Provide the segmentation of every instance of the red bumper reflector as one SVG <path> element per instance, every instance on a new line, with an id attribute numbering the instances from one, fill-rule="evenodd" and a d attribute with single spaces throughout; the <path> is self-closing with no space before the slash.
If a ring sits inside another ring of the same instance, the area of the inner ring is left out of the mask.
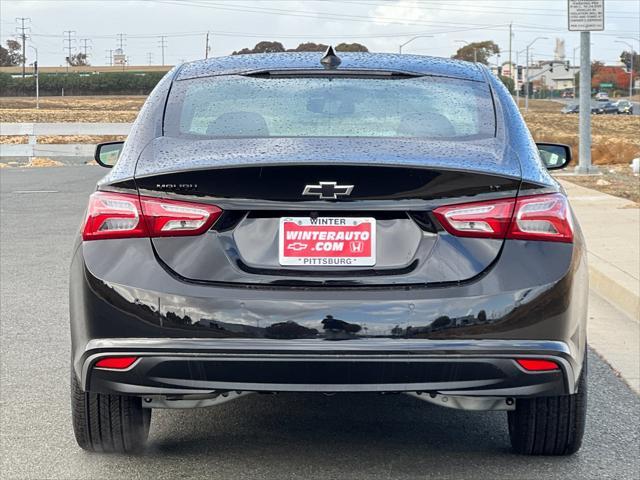
<path id="1" fill-rule="evenodd" d="M 557 370 L 560 368 L 557 363 L 549 360 L 537 359 L 516 359 L 517 363 L 526 370 L 531 371 L 546 371 Z"/>
<path id="2" fill-rule="evenodd" d="M 96 368 L 103 368 L 123 370 L 128 368 L 134 364 L 138 357 L 106 357 L 99 360 L 95 365 Z"/>

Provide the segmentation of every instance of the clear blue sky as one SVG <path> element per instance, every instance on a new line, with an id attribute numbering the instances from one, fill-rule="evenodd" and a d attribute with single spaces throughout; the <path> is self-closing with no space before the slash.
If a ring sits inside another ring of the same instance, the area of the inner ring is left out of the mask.
<path id="1" fill-rule="evenodd" d="M 16 38 L 16 17 L 29 17 L 29 43 L 39 48 L 40 65 L 63 65 L 65 56 L 63 31 L 72 30 L 72 48 L 78 52 L 87 43 L 91 65 L 106 64 L 106 51 L 118 46 L 116 34 L 123 32 L 125 51 L 133 65 L 160 64 L 160 35 L 166 36 L 165 64 L 204 58 L 206 32 L 211 31 L 212 45 L 211 56 L 224 55 L 262 40 L 276 40 L 291 48 L 304 41 L 335 43 L 356 41 L 365 44 L 373 51 L 397 51 L 398 45 L 419 34 L 434 35 L 434 38 L 420 38 L 403 47 L 405 52 L 449 57 L 464 41 L 495 40 L 503 50 L 501 61 L 507 61 L 509 44 L 508 23 L 513 22 L 513 52 L 520 50 L 539 35 L 550 39 L 537 41 L 533 49 L 533 58 L 539 60 L 552 59 L 556 38 L 565 39 L 567 58 L 572 58 L 573 48 L 579 44 L 579 33 L 567 31 L 566 0 L 264 0 L 260 1 L 236 0 L 1 0 L 0 5 L 1 39 Z M 606 30 L 593 35 L 592 58 L 609 63 L 617 63 L 620 52 L 627 46 L 614 42 L 623 36 L 640 51 L 640 0 L 605 0 Z M 33 61 L 33 50 L 28 50 L 28 62 Z"/>

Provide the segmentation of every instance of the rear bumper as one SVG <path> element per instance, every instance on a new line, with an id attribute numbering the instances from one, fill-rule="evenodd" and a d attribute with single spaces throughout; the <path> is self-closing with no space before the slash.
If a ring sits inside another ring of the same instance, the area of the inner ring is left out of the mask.
<path id="1" fill-rule="evenodd" d="M 70 307 L 73 369 L 85 390 L 134 395 L 206 395 L 221 391 L 405 392 L 421 391 L 464 396 L 521 397 L 572 394 L 581 370 L 586 340 L 586 267 L 581 244 L 542 245 L 538 242 L 506 241 L 500 260 L 481 277 L 471 282 L 443 287 L 358 289 L 342 288 L 280 288 L 276 285 L 254 288 L 194 284 L 172 277 L 158 263 L 147 239 L 92 242 L 77 249 L 71 269 Z M 94 363 L 105 355 L 132 355 L 142 357 L 129 371 L 121 372 L 94 369 Z M 515 364 L 516 357 L 537 357 L 557 361 L 560 370 L 530 374 Z"/>
<path id="2" fill-rule="evenodd" d="M 385 340 L 365 339 L 347 342 L 332 342 L 309 340 L 278 341 L 259 339 L 110 339 L 90 341 L 81 361 L 81 381 L 84 389 L 96 392 L 132 395 L 208 395 L 223 391 L 290 392 L 425 392 L 449 395 L 473 396 L 522 397 L 572 394 L 581 365 L 573 358 L 567 345 L 562 342 L 548 341 L 464 340 Z M 102 357 L 116 355 L 132 355 L 140 357 L 127 371 L 114 371 L 95 368 L 95 363 Z M 554 360 L 560 369 L 546 372 L 526 372 L 514 360 L 522 357 Z"/>

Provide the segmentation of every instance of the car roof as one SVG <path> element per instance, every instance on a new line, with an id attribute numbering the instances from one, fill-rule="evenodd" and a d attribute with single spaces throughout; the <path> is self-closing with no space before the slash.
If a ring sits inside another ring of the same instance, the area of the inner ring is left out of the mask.
<path id="1" fill-rule="evenodd" d="M 336 70 L 407 73 L 411 74 L 441 76 L 477 81 L 486 81 L 482 67 L 470 62 L 443 58 L 417 55 L 353 52 L 336 52 L 342 62 Z M 264 54 L 245 54 L 199 60 L 182 65 L 174 80 L 182 80 L 221 75 L 244 74 L 272 71 L 321 71 L 325 69 L 320 62 L 324 52 L 283 52 Z"/>

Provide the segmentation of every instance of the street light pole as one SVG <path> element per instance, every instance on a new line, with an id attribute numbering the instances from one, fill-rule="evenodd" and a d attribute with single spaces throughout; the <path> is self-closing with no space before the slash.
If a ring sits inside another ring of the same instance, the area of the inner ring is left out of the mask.
<path id="1" fill-rule="evenodd" d="M 528 112 L 529 94 L 529 51 L 531 46 L 538 40 L 544 39 L 548 39 L 548 37 L 536 37 L 532 42 L 527 45 L 526 49 L 526 62 L 525 85 L 526 89 L 525 94 L 525 112 Z"/>
<path id="2" fill-rule="evenodd" d="M 630 49 L 630 55 L 631 59 L 630 62 L 629 85 L 629 102 L 633 94 L 633 82 L 634 62 L 634 58 L 635 54 L 633 45 L 625 41 L 620 40 L 616 40 L 615 43 L 619 43 L 627 45 Z"/>
<path id="3" fill-rule="evenodd" d="M 39 74 L 38 55 L 38 51 L 36 47 L 30 45 L 29 48 L 33 49 L 35 53 L 34 71 L 36 86 L 36 109 L 39 109 Z"/>
<path id="4" fill-rule="evenodd" d="M 422 38 L 433 38 L 433 35 L 419 35 L 411 38 L 405 42 L 399 45 L 399 53 L 402 54 L 402 48 L 411 42 L 417 39 Z"/>

